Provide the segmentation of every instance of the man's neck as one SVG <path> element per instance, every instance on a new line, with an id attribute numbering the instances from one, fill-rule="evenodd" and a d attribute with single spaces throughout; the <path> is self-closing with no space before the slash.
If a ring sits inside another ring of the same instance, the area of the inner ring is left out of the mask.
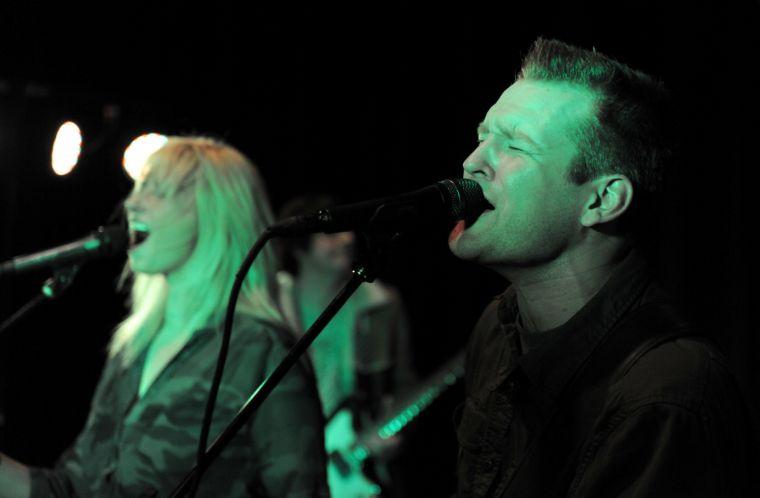
<path id="1" fill-rule="evenodd" d="M 565 323 L 590 301 L 605 284 L 617 265 L 628 254 L 628 250 L 609 254 L 609 257 L 599 259 L 566 257 L 556 260 L 541 268 L 520 271 L 508 276 L 515 289 L 522 327 L 529 332 L 540 332 L 553 329 Z"/>
<path id="2" fill-rule="evenodd" d="M 338 291 L 347 281 L 349 277 L 333 272 L 325 272 L 308 266 L 302 265 L 296 278 L 296 284 L 300 295 L 300 299 L 311 302 L 322 301 L 330 301 Z"/>

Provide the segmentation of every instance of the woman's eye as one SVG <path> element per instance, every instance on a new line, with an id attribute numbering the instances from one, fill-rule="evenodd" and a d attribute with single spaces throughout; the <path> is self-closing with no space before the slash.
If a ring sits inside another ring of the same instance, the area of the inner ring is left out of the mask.
<path id="1" fill-rule="evenodd" d="M 142 190 L 146 194 L 152 197 L 160 199 L 165 199 L 168 195 L 167 190 L 158 186 L 159 185 L 152 184 L 150 185 L 145 185 Z"/>
<path id="2" fill-rule="evenodd" d="M 519 148 L 512 145 L 511 145 L 507 147 L 511 150 L 520 152 L 524 152 L 523 150 Z"/>

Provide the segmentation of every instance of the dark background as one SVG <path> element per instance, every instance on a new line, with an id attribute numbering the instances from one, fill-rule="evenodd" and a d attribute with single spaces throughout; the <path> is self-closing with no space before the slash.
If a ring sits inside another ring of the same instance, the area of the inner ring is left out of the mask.
<path id="1" fill-rule="evenodd" d="M 554 5 L 472 4 L 466 7 L 425 10 L 387 4 L 354 8 L 233 6 L 222 2 L 202 6 L 109 4 L 86 12 L 29 1 L 22 7 L 3 3 L 0 14 L 0 260 L 76 239 L 104 222 L 131 185 L 120 165 L 122 151 L 133 137 L 149 130 L 172 134 L 198 133 L 221 137 L 245 152 L 261 168 L 276 208 L 293 195 L 322 190 L 349 202 L 411 190 L 461 173 L 461 162 L 475 145 L 475 126 L 516 74 L 521 56 L 537 36 L 555 37 L 601 51 L 665 80 L 681 113 L 682 154 L 669 175 L 670 194 L 651 230 L 659 238 L 659 273 L 668 287 L 723 345 L 747 394 L 756 404 L 760 373 L 755 361 L 758 347 L 753 309 L 757 304 L 754 236 L 758 127 L 758 2 L 691 2 L 688 7 L 651 2 Z M 66 296 L 48 303 L 0 339 L 0 449 L 27 463 L 49 465 L 82 427 L 110 331 L 123 313 L 122 298 L 112 291 L 122 261 L 90 263 Z M 400 287 L 412 320 L 415 367 L 423 376 L 461 348 L 480 311 L 505 283 L 488 271 L 452 258 L 443 236 L 407 244 L 394 259 L 385 279 Z M 455 456 L 451 411 L 461 393 L 455 391 L 423 417 L 410 438 L 408 458 L 416 472 L 409 479 L 430 496 L 446 493 Z M 59 123 L 72 118 L 79 123 L 85 136 L 85 156 L 72 175 L 57 178 L 48 166 L 52 140 Z M 35 294 L 47 274 L 41 273 L 0 280 L 0 318 L 5 318 Z"/>

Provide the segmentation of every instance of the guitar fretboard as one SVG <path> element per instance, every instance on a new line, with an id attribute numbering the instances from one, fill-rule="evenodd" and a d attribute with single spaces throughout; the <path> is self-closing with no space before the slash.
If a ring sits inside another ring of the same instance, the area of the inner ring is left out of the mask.
<path id="1" fill-rule="evenodd" d="M 373 447 L 382 445 L 382 441 L 386 441 L 403 430 L 448 389 L 455 385 L 464 376 L 464 350 L 447 362 L 413 391 L 396 404 L 397 408 L 393 410 L 391 415 L 365 432 L 357 439 L 357 443 L 352 450 L 351 457 L 360 462 L 365 461 L 373 452 Z M 372 439 L 379 440 L 379 444 L 373 444 Z"/>

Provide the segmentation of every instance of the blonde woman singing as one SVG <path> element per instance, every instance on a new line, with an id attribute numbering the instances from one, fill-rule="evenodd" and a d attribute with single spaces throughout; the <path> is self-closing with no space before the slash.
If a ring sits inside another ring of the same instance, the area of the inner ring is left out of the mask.
<path id="1" fill-rule="evenodd" d="M 131 312 L 117 328 L 109 347 L 109 357 L 93 401 L 85 429 L 52 469 L 30 468 L 0 454 L 0 497 L 133 497 L 148 495 L 166 496 L 193 465 L 201 421 L 218 351 L 226 302 L 235 273 L 250 246 L 272 219 L 263 183 L 253 165 L 238 150 L 214 140 L 195 137 L 175 137 L 149 158 L 142 176 L 125 202 L 130 234 L 127 269 L 131 274 Z M 205 474 L 197 496 L 218 497 L 304 497 L 327 496 L 321 409 L 310 368 L 305 363 L 297 365 Z M 240 295 L 228 361 L 216 406 L 210 437 L 217 435 L 284 355 L 291 339 L 275 300 L 275 254 L 265 248 L 251 270 Z"/>

